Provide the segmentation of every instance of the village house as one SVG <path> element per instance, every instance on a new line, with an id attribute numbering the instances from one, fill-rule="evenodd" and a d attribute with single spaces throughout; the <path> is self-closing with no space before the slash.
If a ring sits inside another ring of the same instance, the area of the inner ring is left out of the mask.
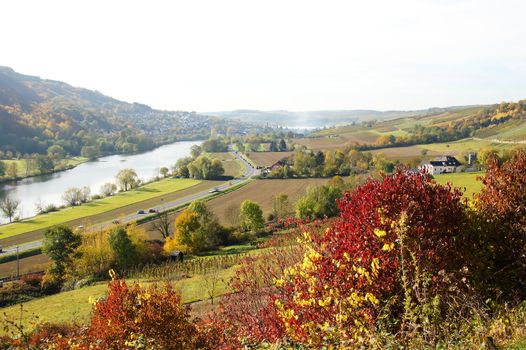
<path id="1" fill-rule="evenodd" d="M 453 173 L 461 171 L 462 164 L 454 157 L 448 156 L 443 157 L 422 165 L 420 168 L 424 170 L 431 175 L 447 173 Z"/>

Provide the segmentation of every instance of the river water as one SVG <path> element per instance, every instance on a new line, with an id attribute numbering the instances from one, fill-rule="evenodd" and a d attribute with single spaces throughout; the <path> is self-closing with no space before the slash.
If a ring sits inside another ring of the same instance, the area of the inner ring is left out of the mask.
<path id="1" fill-rule="evenodd" d="M 72 187 L 79 187 L 90 186 L 92 196 L 100 193 L 100 187 L 107 182 L 115 182 L 115 175 L 123 168 L 133 168 L 141 180 L 149 180 L 158 175 L 160 168 L 164 166 L 169 167 L 180 158 L 190 155 L 191 145 L 200 144 L 202 141 L 189 141 L 187 142 L 178 142 L 162 146 L 154 150 L 143 153 L 131 155 L 116 155 L 99 158 L 98 160 L 84 163 L 72 169 L 52 174 L 33 177 L 14 182 L 0 184 L 0 199 L 10 196 L 21 201 L 19 217 L 24 218 L 36 215 L 36 203 L 40 202 L 45 205 L 51 204 L 60 205 L 64 204 L 61 197 L 65 190 Z M 6 223 L 5 218 L 1 217 L 0 223 Z"/>

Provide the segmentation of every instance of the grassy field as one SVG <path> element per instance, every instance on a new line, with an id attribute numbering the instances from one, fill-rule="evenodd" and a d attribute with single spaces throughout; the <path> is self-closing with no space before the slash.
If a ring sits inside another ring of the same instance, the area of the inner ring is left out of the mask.
<path id="1" fill-rule="evenodd" d="M 217 153 L 208 153 L 206 154 L 212 158 L 221 160 L 225 171 L 223 176 L 234 177 L 238 177 L 244 174 L 245 170 L 245 165 L 241 162 L 235 159 L 234 155 L 229 152 L 221 152 Z"/>
<path id="2" fill-rule="evenodd" d="M 438 184 L 442 184 L 451 183 L 454 187 L 459 187 L 464 190 L 464 196 L 468 198 L 472 198 L 473 194 L 479 192 L 482 188 L 482 182 L 477 180 L 477 177 L 484 175 L 484 172 L 469 172 L 465 173 L 459 173 L 447 174 L 435 175 L 434 177 Z"/>
<path id="3" fill-rule="evenodd" d="M 259 166 L 267 167 L 272 165 L 278 161 L 284 158 L 288 157 L 294 153 L 292 152 L 251 152 L 247 154 L 250 159 Z"/>
<path id="4" fill-rule="evenodd" d="M 77 207 L 64 209 L 58 212 L 36 216 L 17 223 L 0 226 L 0 244 L 6 246 L 41 239 L 42 230 L 50 226 L 63 223 L 71 226 L 75 225 L 105 222 L 140 209 L 146 209 L 150 206 L 157 205 L 163 201 L 173 200 L 217 186 L 218 181 L 207 181 L 201 182 L 196 180 L 182 179 L 167 179 L 149 184 L 135 190 L 113 196 Z"/>
<path id="5" fill-rule="evenodd" d="M 92 306 L 89 302 L 90 298 L 95 299 L 102 297 L 106 294 L 107 288 L 107 283 L 102 283 L 82 288 L 32 300 L 23 305 L 24 313 L 22 318 L 20 318 L 20 306 L 16 305 L 0 309 L 10 319 L 16 319 L 26 326 L 30 326 L 32 320 L 38 315 L 38 322 L 66 323 L 75 322 L 81 324 L 86 323 L 90 318 Z M 184 303 L 189 303 L 207 299 L 208 297 L 206 289 L 203 287 L 205 275 L 194 275 L 192 277 L 172 283 L 176 289 L 181 293 Z M 218 271 L 218 277 L 224 281 L 228 281 L 233 274 L 235 267 Z M 226 283 L 221 282 L 215 292 L 215 296 L 219 296 L 224 294 L 228 291 Z M 130 281 L 130 283 L 137 282 L 144 286 L 152 282 Z M 1 329 L 0 334 L 4 333 Z"/>

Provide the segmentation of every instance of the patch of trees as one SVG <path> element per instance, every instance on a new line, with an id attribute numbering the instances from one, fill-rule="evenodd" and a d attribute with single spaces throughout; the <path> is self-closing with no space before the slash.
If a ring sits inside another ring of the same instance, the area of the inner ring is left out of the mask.
<path id="1" fill-rule="evenodd" d="M 264 233 L 264 228 L 265 222 L 261 207 L 255 202 L 249 200 L 245 200 L 240 207 L 232 211 L 232 218 L 229 218 L 232 227 L 226 228 L 221 226 L 217 218 L 213 212 L 209 210 L 204 201 L 195 201 L 176 218 L 175 223 L 175 232 L 170 236 L 167 235 L 164 247 L 165 251 L 169 253 L 175 250 L 194 253 L 198 253 L 216 248 L 222 245 L 252 240 L 258 235 Z M 160 221 L 157 225 L 159 229 L 166 233 L 170 231 L 167 222 Z M 160 220 L 168 221 L 166 217 Z"/>
<path id="2" fill-rule="evenodd" d="M 172 168 L 172 172 L 174 176 L 184 178 L 205 179 L 207 180 L 220 178 L 224 173 L 224 168 L 221 161 L 218 159 L 213 159 L 205 155 L 201 155 L 196 158 L 188 157 L 179 159 Z"/>
<path id="3" fill-rule="evenodd" d="M 202 143 L 201 147 L 203 151 L 211 153 L 220 152 L 224 152 L 228 151 L 228 142 L 226 139 L 220 138 L 212 138 L 207 140 Z"/>
<path id="4" fill-rule="evenodd" d="M 397 163 L 388 159 L 381 154 L 372 155 L 371 153 L 363 152 L 359 151 L 354 148 L 342 151 L 338 150 L 320 151 L 315 152 L 304 148 L 296 151 L 290 158 L 283 161 L 283 166 L 276 168 L 265 176 L 271 178 L 313 177 L 322 177 L 347 176 L 353 174 L 362 173 L 371 169 L 388 173 L 393 172 Z"/>

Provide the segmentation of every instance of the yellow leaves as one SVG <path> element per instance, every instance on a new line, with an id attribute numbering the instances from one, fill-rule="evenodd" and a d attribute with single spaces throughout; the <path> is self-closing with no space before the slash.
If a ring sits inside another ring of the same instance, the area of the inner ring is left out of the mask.
<path id="1" fill-rule="evenodd" d="M 327 297 L 323 299 L 318 300 L 318 305 L 322 307 L 327 307 L 331 305 L 332 299 L 329 295 L 328 297 Z"/>
<path id="2" fill-rule="evenodd" d="M 283 286 L 284 285 L 284 281 L 281 277 L 280 279 L 274 279 L 274 284 L 279 287 Z"/>
<path id="3" fill-rule="evenodd" d="M 350 255 L 349 256 L 348 252 L 344 252 L 344 253 L 343 255 L 346 260 L 349 261 L 351 260 Z"/>
<path id="4" fill-rule="evenodd" d="M 379 300 L 372 294 L 370 293 L 366 293 L 365 298 L 365 300 L 371 302 L 373 304 L 377 305 L 379 304 Z"/>
<path id="5" fill-rule="evenodd" d="M 382 250 L 385 251 L 390 251 L 394 249 L 394 243 L 391 243 L 387 244 L 387 243 L 383 245 Z"/>
<path id="6" fill-rule="evenodd" d="M 378 238 L 382 238 L 386 236 L 387 234 L 388 233 L 384 230 L 376 229 L 374 229 L 374 233 Z"/>

